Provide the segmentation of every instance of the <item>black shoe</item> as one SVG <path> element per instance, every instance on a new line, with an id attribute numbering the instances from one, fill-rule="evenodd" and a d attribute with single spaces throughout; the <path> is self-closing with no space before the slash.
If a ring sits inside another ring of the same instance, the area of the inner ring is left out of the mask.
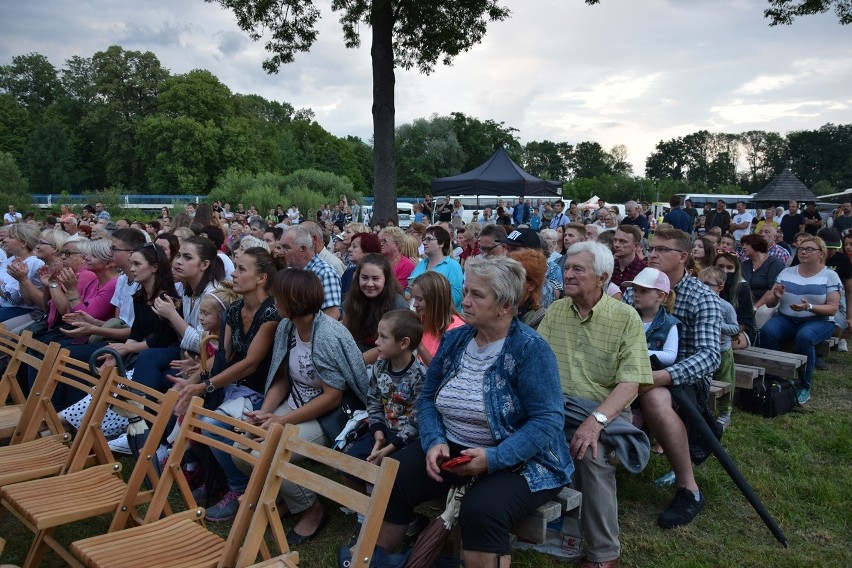
<path id="1" fill-rule="evenodd" d="M 311 535 L 302 535 L 296 532 L 294 528 L 286 533 L 286 539 L 289 546 L 298 546 L 307 543 L 320 533 L 330 519 L 330 517 L 327 513 L 327 509 L 324 509 L 320 522 L 316 530 Z"/>
<path id="2" fill-rule="evenodd" d="M 697 502 L 692 492 L 680 486 L 676 491 L 674 498 L 666 508 L 659 516 L 657 522 L 663 528 L 672 528 L 690 523 L 704 507 L 704 500 L 702 495 Z"/>

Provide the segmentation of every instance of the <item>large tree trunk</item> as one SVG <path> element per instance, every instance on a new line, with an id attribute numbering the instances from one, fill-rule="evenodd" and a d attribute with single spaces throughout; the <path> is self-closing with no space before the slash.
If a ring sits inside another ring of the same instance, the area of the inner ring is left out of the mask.
<path id="1" fill-rule="evenodd" d="M 395 159 L 395 112 L 394 99 L 395 85 L 393 47 L 393 9 L 391 0 L 374 0 L 372 4 L 372 36 L 373 102 L 372 110 L 374 127 L 374 194 L 373 219 L 377 221 L 392 220 L 397 223 Z"/>

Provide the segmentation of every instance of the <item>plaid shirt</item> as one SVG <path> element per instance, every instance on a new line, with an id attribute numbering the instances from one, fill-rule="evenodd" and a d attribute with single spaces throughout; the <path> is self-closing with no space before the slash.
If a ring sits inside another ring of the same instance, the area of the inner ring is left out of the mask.
<path id="1" fill-rule="evenodd" d="M 713 374 L 721 362 L 720 346 L 721 336 L 722 312 L 719 297 L 697 279 L 689 275 L 685 275 L 674 288 L 676 299 L 672 315 L 681 322 L 677 362 L 668 368 L 673 384 L 691 384 L 702 380 L 709 389 Z M 633 297 L 633 288 L 624 292 L 623 301 L 632 305 Z"/>
<path id="2" fill-rule="evenodd" d="M 768 251 L 769 256 L 772 256 L 780 260 L 787 266 L 790 264 L 791 254 L 784 248 L 777 244 L 773 244 Z"/>
<path id="3" fill-rule="evenodd" d="M 314 272 L 319 278 L 322 284 L 324 293 L 324 299 L 321 310 L 325 310 L 332 307 L 338 307 L 342 304 L 341 281 L 335 270 L 326 262 L 315 255 L 305 266 L 305 270 Z"/>
<path id="4" fill-rule="evenodd" d="M 626 266 L 624 270 L 621 270 L 617 259 L 615 260 L 611 282 L 617 286 L 621 287 L 622 283 L 626 281 L 631 281 L 638 275 L 640 271 L 646 267 L 646 262 L 637 255 L 635 255 L 633 260 Z"/>

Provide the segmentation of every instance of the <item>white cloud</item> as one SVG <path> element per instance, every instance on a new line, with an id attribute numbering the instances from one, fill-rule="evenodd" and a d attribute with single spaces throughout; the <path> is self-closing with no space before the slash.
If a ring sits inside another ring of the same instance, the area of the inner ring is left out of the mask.
<path id="1" fill-rule="evenodd" d="M 755 95 L 774 90 L 781 89 L 799 79 L 801 79 L 801 75 L 796 75 L 788 74 L 775 76 L 761 75 L 747 82 L 738 89 L 736 93 L 747 95 Z"/>

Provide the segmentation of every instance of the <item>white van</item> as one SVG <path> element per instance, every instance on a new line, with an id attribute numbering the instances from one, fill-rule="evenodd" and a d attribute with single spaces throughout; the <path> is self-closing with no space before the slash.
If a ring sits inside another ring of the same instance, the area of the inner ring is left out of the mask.
<path id="1" fill-rule="evenodd" d="M 413 208 L 413 204 L 405 202 L 397 202 L 398 226 L 404 229 L 408 228 L 411 223 L 414 219 L 415 214 Z M 362 207 L 362 219 L 366 219 L 370 220 L 372 217 L 372 205 Z"/>

